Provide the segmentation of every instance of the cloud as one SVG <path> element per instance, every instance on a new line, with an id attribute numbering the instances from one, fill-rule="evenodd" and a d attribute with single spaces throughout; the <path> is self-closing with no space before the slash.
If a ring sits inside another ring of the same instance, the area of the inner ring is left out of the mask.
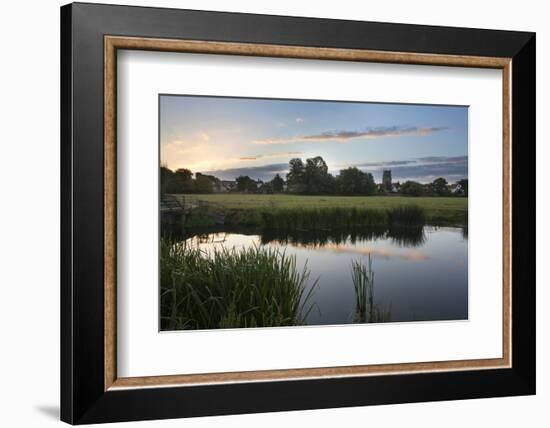
<path id="1" fill-rule="evenodd" d="M 425 182 L 433 181 L 432 179 L 439 177 L 443 177 L 449 180 L 464 178 L 468 177 L 468 170 L 467 163 L 453 163 L 433 164 L 429 164 L 397 167 L 392 169 L 392 177 L 395 179 L 407 180 L 405 179 L 414 179 Z"/>
<path id="2" fill-rule="evenodd" d="M 284 176 L 288 170 L 288 163 L 277 163 L 275 164 L 271 164 L 259 166 L 245 167 L 241 167 L 208 171 L 204 171 L 204 173 L 213 175 L 223 180 L 233 180 L 242 175 L 247 175 L 254 179 L 259 179 L 263 181 L 271 180 L 277 173 Z"/>
<path id="3" fill-rule="evenodd" d="M 439 177 L 445 177 L 450 183 L 468 177 L 468 156 L 434 156 L 411 159 L 359 163 L 345 166 L 353 166 L 373 174 L 376 182 L 380 182 L 382 177 L 382 170 L 391 168 L 393 181 L 403 181 L 412 180 L 427 183 Z M 271 180 L 277 173 L 284 177 L 288 171 L 288 163 L 274 163 L 260 166 L 246 166 L 223 169 L 200 171 L 205 173 L 214 175 L 223 180 L 232 180 L 241 175 L 247 175 L 254 179 L 265 181 Z M 339 170 L 334 170 L 333 174 L 338 174 Z"/>
<path id="4" fill-rule="evenodd" d="M 253 144 L 265 145 L 286 144 L 297 142 L 323 142 L 332 141 L 343 142 L 354 139 L 372 139 L 390 137 L 413 136 L 411 135 L 423 136 L 442 131 L 447 130 L 447 127 L 417 127 L 394 126 L 390 127 L 369 127 L 362 131 L 349 131 L 345 130 L 335 131 L 328 131 L 316 134 L 303 135 L 290 138 L 277 138 L 258 140 L 253 141 Z"/>
<path id="5" fill-rule="evenodd" d="M 303 152 L 295 151 L 292 151 L 288 152 L 279 152 L 262 154 L 247 156 L 239 157 L 239 160 L 244 161 L 252 161 L 256 160 L 274 158 L 278 158 L 292 156 L 299 156 L 303 155 Z"/>
<path id="6" fill-rule="evenodd" d="M 437 157 L 423 157 L 412 159 L 372 162 L 364 162 L 347 166 L 354 166 L 373 174 L 376 182 L 380 182 L 382 178 L 382 170 L 391 168 L 393 181 L 403 181 L 411 180 L 428 183 L 439 177 L 444 177 L 449 182 L 455 182 L 468 176 L 468 156 Z M 266 165 L 212 170 L 203 172 L 214 175 L 221 179 L 232 180 L 241 175 L 247 175 L 254 179 L 265 181 L 271 180 L 277 173 L 284 177 L 288 171 L 288 163 L 275 163 Z M 332 172 L 338 175 L 338 170 Z"/>
<path id="7" fill-rule="evenodd" d="M 295 119 L 296 123 L 302 123 L 304 122 L 304 118 L 298 117 Z"/>
<path id="8" fill-rule="evenodd" d="M 441 164 L 458 163 L 467 163 L 468 156 L 455 156 L 451 157 L 445 156 L 432 156 L 428 157 L 421 157 L 413 159 L 397 160 L 388 161 L 366 162 L 351 165 L 360 168 L 373 168 L 375 169 L 380 168 L 397 167 L 407 165 Z"/>
<path id="9" fill-rule="evenodd" d="M 426 162 L 446 162 L 467 161 L 467 156 L 457 156 L 453 157 L 437 156 L 431 156 L 429 157 L 424 157 L 418 158 L 418 160 Z"/>
<path id="10" fill-rule="evenodd" d="M 422 136 L 447 129 L 445 128 L 434 128 L 403 127 L 394 126 L 390 127 L 382 127 L 368 128 L 363 131 L 330 131 L 318 134 L 308 135 L 301 137 L 305 140 L 346 140 L 360 138 L 371 138 L 394 137 L 409 135 L 420 135 Z"/>
<path id="11" fill-rule="evenodd" d="M 460 179 L 468 177 L 468 156 L 454 156 L 450 157 L 442 156 L 434 156 L 430 157 L 422 157 L 414 159 L 399 160 L 395 161 L 367 162 L 353 165 L 359 168 L 373 173 L 376 181 L 380 181 L 383 169 L 391 169 L 393 181 L 402 181 L 412 180 L 426 183 L 430 182 L 439 177 L 444 177 L 450 182 L 458 181 Z"/>
<path id="12" fill-rule="evenodd" d="M 431 257 L 418 250 L 398 249 L 392 249 L 372 247 L 359 247 L 330 243 L 325 245 L 315 247 L 315 251 L 322 251 L 347 254 L 368 255 L 378 256 L 387 259 L 397 257 L 403 260 L 419 262 L 430 260 Z M 311 248 L 311 245 L 303 244 L 290 244 L 295 247 Z"/>
<path id="13" fill-rule="evenodd" d="M 371 162 L 367 162 L 355 165 L 353 165 L 359 168 L 368 167 L 386 167 L 402 165 L 415 163 L 418 161 L 414 160 L 400 160 L 396 161 L 389 161 Z"/>

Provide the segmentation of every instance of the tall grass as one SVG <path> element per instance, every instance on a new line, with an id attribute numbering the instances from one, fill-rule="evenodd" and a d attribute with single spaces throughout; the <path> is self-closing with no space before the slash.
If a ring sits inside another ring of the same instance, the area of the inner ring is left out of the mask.
<path id="1" fill-rule="evenodd" d="M 463 239 L 467 240 L 468 238 L 468 210 L 465 210 L 464 213 L 464 219 L 462 227 L 462 235 Z"/>
<path id="2" fill-rule="evenodd" d="M 270 211 L 276 209 L 300 209 L 355 208 L 362 210 L 372 210 L 385 212 L 395 207 L 413 205 L 421 207 L 426 212 L 426 220 L 430 225 L 449 226 L 461 226 L 463 222 L 463 212 L 468 208 L 468 198 L 454 197 L 433 197 L 375 196 L 362 197 L 352 196 L 311 196 L 284 194 L 268 195 L 258 194 L 224 193 L 226 194 L 194 195 L 196 199 L 208 202 L 226 213 L 226 225 L 250 225 L 261 226 L 260 212 L 266 210 Z"/>
<path id="3" fill-rule="evenodd" d="M 352 280 L 354 287 L 356 301 L 355 310 L 354 322 L 363 323 L 388 322 L 391 318 L 391 307 L 384 309 L 375 303 L 374 298 L 374 273 L 372 269 L 372 260 L 370 254 L 366 265 L 360 260 L 353 260 L 351 268 L 352 272 Z"/>
<path id="4" fill-rule="evenodd" d="M 297 269 L 295 257 L 289 257 L 278 250 L 256 247 L 245 249 L 215 249 L 208 253 L 192 247 L 162 239 L 160 260 L 161 292 L 161 330 L 287 326 L 305 324 L 307 317 L 313 306 L 310 301 L 317 281 L 308 287 L 309 271 L 306 265 L 301 272 Z"/>
<path id="5" fill-rule="evenodd" d="M 426 222 L 426 217 L 424 209 L 416 205 L 406 205 L 392 208 L 387 210 L 388 220 L 390 227 L 412 227 L 423 226 Z"/>
<path id="6" fill-rule="evenodd" d="M 267 230 L 299 231 L 303 230 L 316 231 L 339 230 L 345 229 L 352 230 L 383 227 L 387 228 L 406 227 L 416 227 L 425 225 L 428 219 L 424 208 L 417 205 L 402 205 L 385 209 L 347 206 L 319 207 L 296 206 L 283 208 L 273 206 L 269 207 L 259 206 L 255 209 L 229 209 L 214 205 L 201 205 L 187 213 L 183 227 L 191 229 L 217 226 L 250 227 L 255 227 Z"/>
<path id="7" fill-rule="evenodd" d="M 264 228 L 270 230 L 303 230 L 316 231 L 346 229 L 351 230 L 378 227 L 414 227 L 423 226 L 426 222 L 425 210 L 416 205 L 406 205 L 385 210 L 364 208 L 348 207 L 314 208 L 277 208 L 261 211 L 261 223 Z"/>
<path id="8" fill-rule="evenodd" d="M 407 247 L 414 247 L 422 245 L 426 239 L 424 231 L 424 226 L 426 222 L 426 218 L 425 211 L 420 207 L 416 205 L 405 205 L 407 206 L 395 207 L 387 211 L 388 219 L 388 237 L 397 245 Z"/>
<path id="9" fill-rule="evenodd" d="M 342 208 L 340 207 L 330 207 L 328 208 L 281 208 L 277 209 L 263 210 L 261 214 L 262 225 L 265 229 L 280 230 L 325 230 L 361 228 L 380 226 L 386 224 L 386 213 L 382 210 L 351 207 Z"/>
<path id="10" fill-rule="evenodd" d="M 426 222 L 426 217 L 423 209 L 415 205 L 411 205 L 382 210 L 350 207 L 318 208 L 291 208 L 266 210 L 262 211 L 263 241 L 277 240 L 282 243 L 286 242 L 303 241 L 313 245 L 322 245 L 330 241 L 337 243 L 342 242 L 349 238 L 353 243 L 355 239 L 375 239 L 387 236 L 400 246 L 417 246 L 422 244 L 425 240 L 423 228 Z"/>

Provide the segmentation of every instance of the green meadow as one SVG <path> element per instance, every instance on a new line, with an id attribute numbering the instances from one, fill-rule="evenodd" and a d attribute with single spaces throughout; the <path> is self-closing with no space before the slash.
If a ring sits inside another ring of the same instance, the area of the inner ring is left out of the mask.
<path id="1" fill-rule="evenodd" d="M 425 215 L 427 224 L 440 225 L 462 226 L 465 222 L 468 208 L 468 197 L 417 197 L 395 196 L 320 196 L 277 194 L 195 194 L 187 196 L 177 195 L 178 199 L 187 199 L 201 202 L 228 214 L 235 219 L 243 218 L 250 219 L 252 214 L 271 211 L 314 210 L 322 211 L 326 209 L 353 209 L 373 211 L 388 211 L 403 207 L 415 206 L 421 208 Z"/>

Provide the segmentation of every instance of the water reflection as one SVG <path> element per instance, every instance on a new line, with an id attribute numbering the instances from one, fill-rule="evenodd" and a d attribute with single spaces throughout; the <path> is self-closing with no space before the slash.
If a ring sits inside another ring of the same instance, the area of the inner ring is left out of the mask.
<path id="1" fill-rule="evenodd" d="M 417 247 L 423 245 L 426 239 L 423 226 L 405 227 L 393 226 L 388 230 L 387 235 L 392 241 L 395 244 L 402 247 Z"/>
<path id="2" fill-rule="evenodd" d="M 295 230 L 291 231 L 271 230 L 265 230 L 261 233 L 262 243 L 265 244 L 272 242 L 276 242 L 280 244 L 294 244 L 308 245 L 314 247 L 321 247 L 330 244 L 334 244 L 339 245 L 348 242 L 355 244 L 358 242 L 378 239 L 391 238 L 392 242 L 400 246 L 413 247 L 423 245 L 425 238 L 423 227 L 405 228 L 396 228 L 388 229 L 381 227 L 379 228 L 373 228 L 354 230 L 319 230 L 315 231 L 307 230 Z"/>
<path id="3" fill-rule="evenodd" d="M 468 319 L 468 291 L 467 236 L 461 228 L 445 228 L 425 227 L 392 230 L 374 229 L 358 231 L 352 230 L 322 231 L 312 232 L 299 230 L 286 233 L 245 229 L 223 229 L 203 231 L 182 237 L 188 245 L 199 247 L 206 252 L 214 247 L 245 248 L 255 245 L 276 248 L 296 257 L 299 269 L 306 263 L 311 272 L 311 280 L 319 280 L 313 299 L 317 309 L 308 314 L 307 323 L 311 325 L 396 321 Z M 367 287 L 361 296 L 366 297 L 365 304 L 359 305 L 354 279 L 353 262 L 367 266 L 367 277 L 372 273 L 372 286 Z"/>
<path id="4" fill-rule="evenodd" d="M 262 245 L 273 243 L 284 245 L 304 246 L 310 248 L 333 247 L 343 245 L 347 243 L 354 245 L 361 242 L 383 239 L 390 239 L 392 243 L 400 247 L 418 247 L 424 244 L 426 237 L 423 226 L 416 228 L 372 228 L 360 230 L 295 230 L 291 231 L 271 230 L 263 230 L 259 232 L 253 229 L 241 228 L 212 228 L 194 231 L 186 234 L 182 232 L 164 230 L 164 237 L 170 237 L 180 240 L 192 237 L 208 242 L 214 239 L 224 239 L 226 233 L 236 233 L 248 235 L 259 235 Z"/>

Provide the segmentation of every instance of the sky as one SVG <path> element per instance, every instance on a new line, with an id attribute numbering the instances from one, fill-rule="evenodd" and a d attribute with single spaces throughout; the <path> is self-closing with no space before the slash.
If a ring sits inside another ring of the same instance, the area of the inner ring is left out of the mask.
<path id="1" fill-rule="evenodd" d="M 240 175 L 248 175 L 252 178 L 268 181 L 277 173 L 284 177 L 288 169 L 288 161 L 293 158 L 323 157 L 331 173 L 338 174 L 339 170 L 352 166 L 373 174 L 376 182 L 381 182 L 382 170 L 391 169 L 394 182 L 412 180 L 426 183 L 442 176 L 452 183 L 468 176 L 468 108 L 463 106 L 446 106 L 357 102 L 289 100 L 245 98 L 160 95 L 160 152 L 161 164 L 171 169 L 186 168 L 194 172 L 212 174 L 223 180 L 233 180 Z"/>

